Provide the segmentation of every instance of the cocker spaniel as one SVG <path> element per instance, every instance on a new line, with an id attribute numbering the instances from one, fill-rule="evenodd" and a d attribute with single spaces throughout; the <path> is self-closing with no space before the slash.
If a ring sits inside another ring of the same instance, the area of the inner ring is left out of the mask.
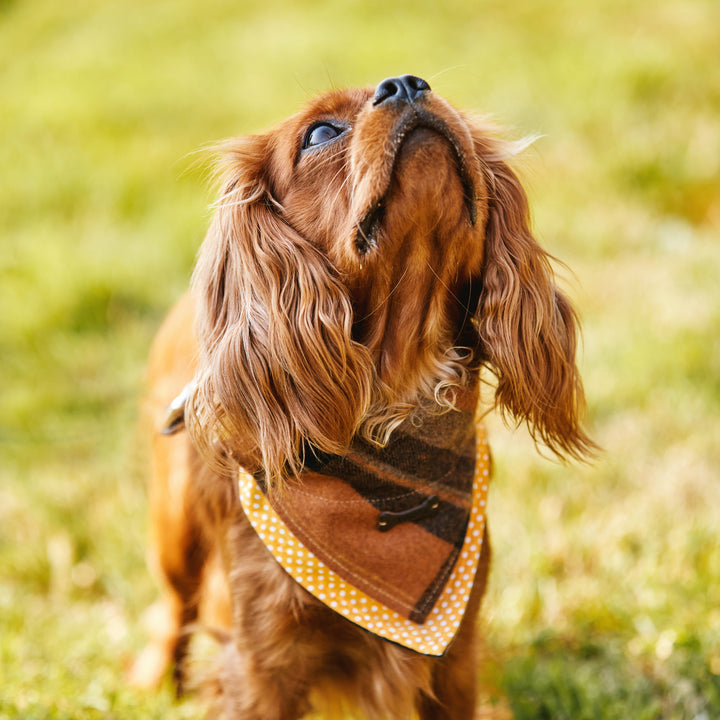
<path id="1" fill-rule="evenodd" d="M 417 76 L 388 77 L 375 88 L 336 90 L 312 99 L 303 110 L 263 134 L 231 139 L 221 149 L 222 192 L 199 256 L 190 293 L 177 305 L 158 334 L 150 357 L 148 411 L 153 427 L 150 559 L 164 592 L 149 613 L 152 639 L 134 666 L 135 681 L 155 685 L 172 663 L 179 683 L 191 628 L 208 627 L 221 644 L 211 681 L 216 716 L 249 720 L 292 720 L 317 711 L 334 717 L 356 712 L 367 718 L 472 718 L 476 703 L 476 619 L 487 578 L 490 552 L 485 520 L 489 456 L 477 410 L 483 368 L 493 377 L 494 406 L 562 458 L 581 458 L 594 447 L 582 427 L 583 391 L 575 360 L 578 320 L 569 300 L 557 289 L 549 258 L 531 234 L 526 194 L 507 162 L 516 149 L 438 96 Z"/>

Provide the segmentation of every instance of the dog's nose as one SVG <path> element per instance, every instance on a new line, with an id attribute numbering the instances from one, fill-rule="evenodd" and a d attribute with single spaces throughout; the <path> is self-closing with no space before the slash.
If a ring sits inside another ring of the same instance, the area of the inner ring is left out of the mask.
<path id="1" fill-rule="evenodd" d="M 373 105 L 378 105 L 389 101 L 414 102 L 431 89 L 429 85 L 424 79 L 411 75 L 404 75 L 399 77 L 393 77 L 387 78 L 380 82 L 375 91 L 373 101 Z"/>

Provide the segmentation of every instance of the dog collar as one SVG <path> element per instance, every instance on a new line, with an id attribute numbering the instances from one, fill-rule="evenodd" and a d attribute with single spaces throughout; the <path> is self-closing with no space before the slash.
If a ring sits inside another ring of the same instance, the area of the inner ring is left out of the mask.
<path id="1" fill-rule="evenodd" d="M 306 472 L 270 500 L 253 476 L 241 469 L 239 479 L 240 500 L 250 523 L 279 564 L 312 595 L 350 621 L 382 637 L 427 655 L 442 655 L 454 638 L 468 604 L 485 535 L 485 516 L 490 464 L 484 428 L 474 420 L 474 408 L 424 418 L 420 426 L 407 421 L 396 431 L 387 447 L 380 449 L 355 441 L 346 457 L 333 458 Z"/>

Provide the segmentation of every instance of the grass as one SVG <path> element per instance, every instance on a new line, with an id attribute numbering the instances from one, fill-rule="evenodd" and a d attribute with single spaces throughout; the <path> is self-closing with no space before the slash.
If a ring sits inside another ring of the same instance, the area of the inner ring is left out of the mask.
<path id="1" fill-rule="evenodd" d="M 165 311 L 186 286 L 211 201 L 196 150 L 215 139 L 258 129 L 296 109 L 308 95 L 332 85 L 375 83 L 387 75 L 413 71 L 460 106 L 491 112 L 518 135 L 539 132 L 544 136 L 526 153 L 523 168 L 542 242 L 573 269 L 565 278 L 584 318 L 584 370 L 593 434 L 607 450 L 593 467 L 561 466 L 539 457 L 524 433 L 489 421 L 496 466 L 490 509 L 496 561 L 484 617 L 499 684 L 518 718 L 701 720 L 720 717 L 720 480 L 717 430 L 720 405 L 720 70 L 720 7 L 715 0 L 448 1 L 316 3 L 164 0 L 52 3 L 45 0 L 0 0 L 0 499 L 0 718 L 195 718 L 201 714 L 192 703 L 176 704 L 169 686 L 152 695 L 127 689 L 122 672 L 144 640 L 138 618 L 156 592 L 144 566 L 146 507 L 142 451 L 138 450 L 135 420 L 147 348 Z"/>

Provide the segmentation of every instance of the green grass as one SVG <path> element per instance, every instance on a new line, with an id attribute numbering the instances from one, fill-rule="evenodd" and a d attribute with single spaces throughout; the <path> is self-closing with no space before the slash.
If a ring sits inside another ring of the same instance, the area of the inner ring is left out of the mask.
<path id="1" fill-rule="evenodd" d="M 293 112 L 311 93 L 332 86 L 374 83 L 391 74 L 415 72 L 461 107 L 490 112 L 517 134 L 543 134 L 522 162 L 539 236 L 572 270 L 565 278 L 585 320 L 583 366 L 594 436 L 607 450 L 593 467 L 563 467 L 538 457 L 525 434 L 489 422 L 497 469 L 490 502 L 495 564 L 484 618 L 490 645 L 499 662 L 497 683 L 507 694 L 518 719 L 688 720 L 720 717 L 720 449 L 717 432 L 720 408 L 720 6 L 715 0 L 448 1 L 316 3 L 164 0 L 53 3 L 46 0 L 0 0 L 0 650 L 0 718 L 189 718 L 201 715 L 193 703 L 176 704 L 169 687 L 148 696 L 127 689 L 122 674 L 144 639 L 138 618 L 156 592 L 144 566 L 146 509 L 143 456 L 136 439 L 135 418 L 148 345 L 164 313 L 187 284 L 195 253 L 209 219 L 206 171 L 196 151 L 216 139 L 257 129 Z"/>

